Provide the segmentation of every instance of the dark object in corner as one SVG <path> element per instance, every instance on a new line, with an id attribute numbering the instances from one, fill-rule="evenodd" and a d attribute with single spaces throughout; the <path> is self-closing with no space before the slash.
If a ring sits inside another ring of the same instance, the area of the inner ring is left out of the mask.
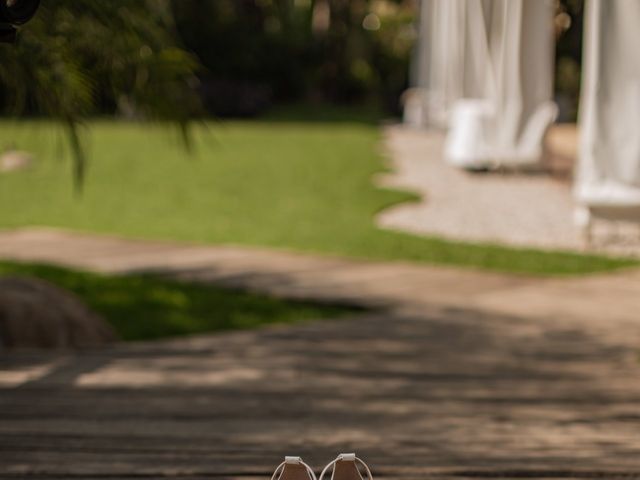
<path id="1" fill-rule="evenodd" d="M 24 24 L 30 20 L 36 13 L 40 4 L 40 0 L 0 0 L 0 43 L 14 43 L 16 38 L 17 31 L 16 27 Z"/>
<path id="2" fill-rule="evenodd" d="M 6 277 L 0 279 L 0 348 L 31 348 L 52 349 L 100 347 L 115 341 L 116 335 L 106 321 L 90 309 L 75 295 L 43 280 L 27 277 Z"/>

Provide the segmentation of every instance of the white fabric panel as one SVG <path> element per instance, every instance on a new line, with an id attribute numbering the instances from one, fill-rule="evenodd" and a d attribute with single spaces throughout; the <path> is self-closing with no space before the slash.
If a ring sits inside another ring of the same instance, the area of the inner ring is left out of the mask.
<path id="1" fill-rule="evenodd" d="M 552 0 L 482 0 L 476 4 L 480 10 L 466 27 L 475 31 L 475 51 L 487 53 L 477 56 L 482 61 L 476 66 L 482 70 L 482 79 L 475 82 L 480 90 L 463 96 L 453 108 L 455 121 L 451 125 L 451 131 L 447 143 L 447 157 L 452 164 L 465 167 L 515 166 L 538 164 L 543 152 L 543 142 L 547 128 L 555 118 L 558 109 L 552 101 L 553 89 L 553 61 L 554 49 L 553 22 L 554 6 Z M 465 132 L 474 132 L 473 141 L 469 141 Z M 469 0 L 453 0 L 465 3 Z"/>
<path id="2" fill-rule="evenodd" d="M 530 148 L 541 147 L 543 131 L 534 140 L 540 145 L 523 145 L 530 127 L 538 109 L 545 107 L 553 97 L 553 59 L 554 51 L 553 28 L 553 3 L 548 0 L 492 0 L 489 18 L 489 47 L 491 63 L 488 97 L 492 102 L 496 111 L 494 148 L 499 152 L 516 153 L 524 147 Z"/>
<path id="3" fill-rule="evenodd" d="M 590 0 L 587 6 L 587 20 L 585 28 L 585 54 L 580 119 L 581 136 L 580 151 L 575 190 L 578 201 L 601 215 L 616 218 L 625 218 L 623 210 L 627 210 L 629 219 L 640 220 L 640 121 L 640 13 L 640 0 Z"/>
<path id="4" fill-rule="evenodd" d="M 424 123 L 443 127 L 447 126 L 454 103 L 461 98 L 481 96 L 485 90 L 485 66 L 488 62 L 487 37 L 484 23 L 483 4 L 488 0 L 422 0 L 421 5 L 420 31 L 412 75 L 414 88 L 407 100 L 412 102 L 412 119 L 419 117 L 415 113 L 416 104 L 420 104 L 425 111 L 423 117 Z"/>

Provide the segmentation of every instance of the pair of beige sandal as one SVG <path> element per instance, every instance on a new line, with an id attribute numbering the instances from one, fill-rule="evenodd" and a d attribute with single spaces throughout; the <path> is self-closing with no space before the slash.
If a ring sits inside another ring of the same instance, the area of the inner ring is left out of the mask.
<path id="1" fill-rule="evenodd" d="M 323 480 L 332 468 L 331 480 L 364 480 L 360 468 L 365 472 L 368 480 L 373 480 L 371 472 L 367 465 L 353 453 L 342 453 L 334 460 L 325 466 L 318 478 L 312 468 L 308 465 L 299 457 L 285 457 L 285 459 L 276 469 L 270 480 Z"/>

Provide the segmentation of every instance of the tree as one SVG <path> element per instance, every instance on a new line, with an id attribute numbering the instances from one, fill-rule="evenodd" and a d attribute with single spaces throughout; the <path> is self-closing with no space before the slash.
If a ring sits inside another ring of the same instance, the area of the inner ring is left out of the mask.
<path id="1" fill-rule="evenodd" d="M 417 11 L 417 0 L 172 0 L 179 33 L 189 49 L 197 54 L 206 68 L 202 85 L 213 84 L 210 90 L 215 94 L 223 84 L 230 84 L 240 91 L 240 85 L 250 92 L 236 92 L 231 107 L 242 104 L 242 96 L 255 97 L 256 92 L 267 90 L 274 101 L 319 100 L 343 103 L 382 101 L 390 110 L 397 110 L 398 96 L 406 87 L 411 48 L 415 39 L 414 22 Z M 242 114 L 226 105 L 218 106 L 232 95 L 216 95 L 210 109 L 216 113 Z"/>
<path id="2" fill-rule="evenodd" d="M 36 17 L 20 32 L 17 44 L 0 46 L 0 90 L 3 94 L 2 103 L 6 111 L 15 114 L 43 114 L 56 119 L 64 125 L 73 155 L 75 187 L 81 188 L 85 172 L 86 160 L 78 124 L 89 115 L 106 112 L 119 113 L 131 117 L 177 122 L 188 146 L 188 122 L 199 107 L 196 73 L 199 67 L 197 58 L 177 45 L 172 13 L 169 2 L 164 0 L 57 0 L 43 4 Z"/>

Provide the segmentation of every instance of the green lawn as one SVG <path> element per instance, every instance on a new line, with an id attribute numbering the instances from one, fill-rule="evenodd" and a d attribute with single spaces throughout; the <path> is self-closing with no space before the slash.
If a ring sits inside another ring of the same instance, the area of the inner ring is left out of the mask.
<path id="1" fill-rule="evenodd" d="M 47 266 L 0 262 L 0 275 L 27 275 L 47 280 L 78 295 L 91 307 L 109 321 L 122 340 L 143 340 L 199 333 L 254 328 L 265 324 L 298 322 L 304 320 L 334 318 L 359 311 L 354 308 L 315 304 L 307 302 L 287 301 L 245 292 L 166 280 L 141 275 L 131 276 L 106 276 Z"/>
<path id="2" fill-rule="evenodd" d="M 379 131 L 365 114 L 355 118 L 344 112 L 318 112 L 315 121 L 299 120 L 292 110 L 258 121 L 213 122 L 196 127 L 196 153 L 190 157 L 181 149 L 178 135 L 170 127 L 95 121 L 87 127 L 91 163 L 83 197 L 74 196 L 67 153 L 60 148 L 60 136 L 52 125 L 42 122 L 0 123 L 0 147 L 11 144 L 35 153 L 39 161 L 32 170 L 0 176 L 0 228 L 45 225 L 135 237 L 180 240 L 214 244 L 226 243 L 269 246 L 278 248 L 379 259 L 406 260 L 534 274 L 576 274 L 608 270 L 635 264 L 631 260 L 460 243 L 378 230 L 373 223 L 374 214 L 388 205 L 414 198 L 409 194 L 375 188 L 370 177 L 383 169 L 383 160 L 378 153 Z"/>

